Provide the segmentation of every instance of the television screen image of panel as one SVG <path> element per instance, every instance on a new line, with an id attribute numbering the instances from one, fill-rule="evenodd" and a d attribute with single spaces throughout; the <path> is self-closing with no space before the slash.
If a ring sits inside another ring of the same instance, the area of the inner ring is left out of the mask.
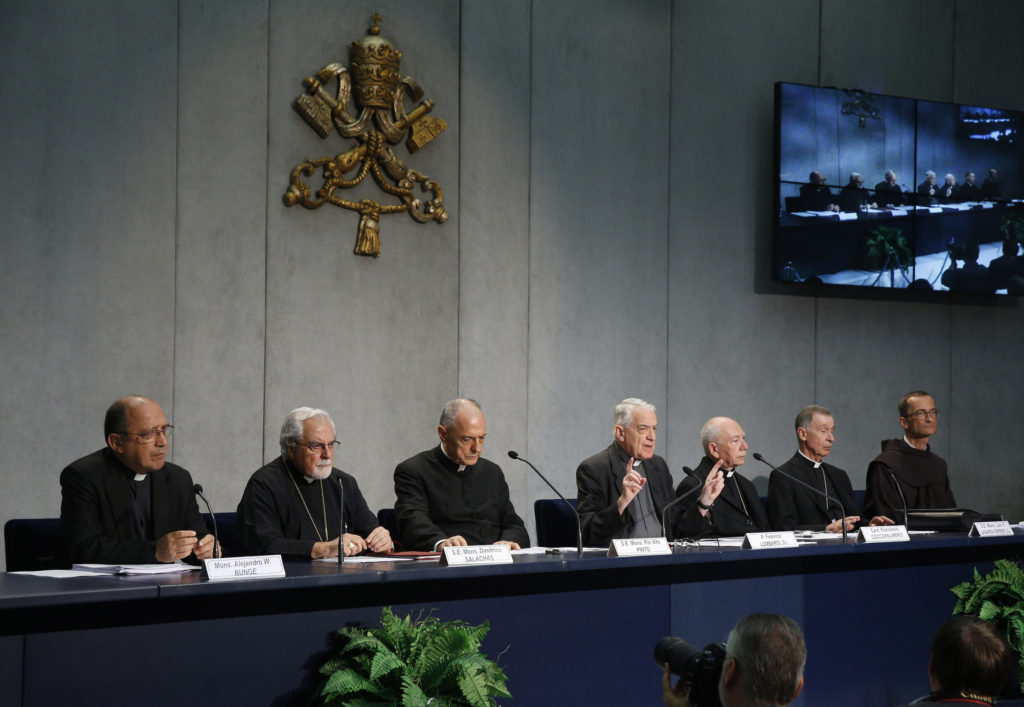
<path id="1" fill-rule="evenodd" d="M 773 281 L 794 286 L 874 287 L 901 290 L 944 290 L 991 294 L 1024 294 L 1024 113 L 992 107 L 963 105 L 780 82 L 775 84 L 774 220 L 771 268 Z"/>

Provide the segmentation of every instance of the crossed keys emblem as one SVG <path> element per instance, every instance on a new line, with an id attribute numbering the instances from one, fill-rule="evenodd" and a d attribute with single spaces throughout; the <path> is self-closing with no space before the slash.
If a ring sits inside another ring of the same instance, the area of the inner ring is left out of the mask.
<path id="1" fill-rule="evenodd" d="M 428 176 L 407 166 L 391 148 L 405 139 L 410 154 L 424 147 L 447 128 L 445 120 L 428 115 L 435 105 L 433 100 L 423 98 L 423 91 L 411 77 L 400 75 L 401 53 L 380 35 L 380 15 L 373 14 L 374 24 L 362 40 L 351 44 L 351 66 L 333 62 L 303 81 L 305 91 L 295 102 L 294 109 L 325 140 L 334 128 L 342 138 L 357 141 L 355 146 L 340 154 L 302 162 L 294 167 L 284 199 L 286 206 L 298 204 L 312 210 L 329 203 L 360 213 L 355 254 L 380 257 L 380 217 L 385 214 L 408 212 L 416 222 L 447 222 L 448 215 L 444 207 L 442 188 Z M 363 183 L 369 174 L 382 192 L 395 198 L 390 204 L 369 199 L 349 200 L 344 197 L 345 190 Z M 320 171 L 324 182 L 315 192 L 304 180 Z M 406 99 L 419 103 L 406 113 Z M 350 101 L 356 106 L 358 117 L 349 112 Z M 333 97 L 327 90 L 336 83 L 338 89 Z"/>

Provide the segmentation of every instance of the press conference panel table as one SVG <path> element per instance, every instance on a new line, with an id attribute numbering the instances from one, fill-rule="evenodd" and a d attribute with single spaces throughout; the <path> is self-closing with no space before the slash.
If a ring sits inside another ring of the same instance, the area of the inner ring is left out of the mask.
<path id="1" fill-rule="evenodd" d="M 941 211 L 931 214 L 927 209 L 884 211 L 844 215 L 853 219 L 840 221 L 838 213 L 814 217 L 802 217 L 781 211 L 779 223 L 781 229 L 776 243 L 773 261 L 776 273 L 789 262 L 804 277 L 834 273 L 845 270 L 871 270 L 879 266 L 869 267 L 867 243 L 880 226 L 898 230 L 915 257 L 945 252 L 952 239 L 963 246 L 969 242 L 988 243 L 1001 241 L 1001 227 L 1007 218 L 1020 215 L 1024 202 L 1006 202 L 987 206 L 956 204 L 933 207 Z"/>
<path id="2" fill-rule="evenodd" d="M 432 611 L 438 618 L 492 623 L 482 648 L 506 670 L 515 705 L 659 705 L 660 672 L 651 659 L 654 642 L 670 633 L 700 646 L 723 639 L 738 616 L 754 611 L 785 613 L 795 618 L 805 630 L 809 653 L 805 690 L 797 705 L 899 705 L 927 691 L 928 646 L 935 629 L 951 614 L 954 598 L 948 588 L 971 578 L 974 567 L 986 572 L 995 558 L 1017 558 L 1024 549 L 1024 534 L 975 540 L 962 535 L 915 536 L 911 542 L 871 545 L 834 542 L 791 549 L 685 548 L 669 556 L 626 558 L 568 554 L 517 556 L 513 565 L 444 568 L 433 562 L 362 564 L 286 563 L 287 578 L 208 583 L 197 574 L 57 579 L 9 574 L 0 576 L 0 705 L 61 705 L 104 699 L 107 704 L 293 704 L 305 701 L 334 629 L 352 622 L 375 627 L 382 606 L 392 606 L 396 613 Z"/>

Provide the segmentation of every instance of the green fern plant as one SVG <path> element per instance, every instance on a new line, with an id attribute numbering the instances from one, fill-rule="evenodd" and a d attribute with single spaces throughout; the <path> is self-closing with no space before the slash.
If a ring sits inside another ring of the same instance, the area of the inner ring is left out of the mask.
<path id="1" fill-rule="evenodd" d="M 892 264 L 899 267 L 907 267 L 912 260 L 911 252 L 901 229 L 887 226 L 880 226 L 873 229 L 867 240 L 866 262 L 869 269 L 878 270 L 884 266 L 889 258 L 890 253 L 896 257 L 898 262 Z"/>
<path id="2" fill-rule="evenodd" d="M 432 616 L 417 619 L 396 617 L 389 606 L 382 610 L 380 628 L 369 630 L 357 627 L 345 627 L 338 630 L 340 649 L 319 668 L 326 680 L 319 696 L 320 704 L 359 707 L 390 705 L 406 707 L 423 707 L 429 704 L 441 707 L 490 707 L 496 703 L 494 697 L 512 698 L 506 687 L 507 677 L 496 663 L 488 659 L 479 649 L 482 640 L 490 629 L 488 621 L 476 627 L 460 621 L 443 622 Z"/>
<path id="3" fill-rule="evenodd" d="M 1004 240 L 1015 240 L 1019 243 L 1024 243 L 1024 216 L 1017 215 L 1003 216 L 1000 227 L 1000 231 L 1003 235 Z"/>
<path id="4" fill-rule="evenodd" d="M 1021 691 L 1024 691 L 1024 572 L 1018 564 L 1008 560 L 996 560 L 994 570 L 983 577 L 975 567 L 973 581 L 962 583 L 950 589 L 957 598 L 953 613 L 973 615 L 995 625 L 1005 632 L 1006 638 L 1018 661 Z"/>

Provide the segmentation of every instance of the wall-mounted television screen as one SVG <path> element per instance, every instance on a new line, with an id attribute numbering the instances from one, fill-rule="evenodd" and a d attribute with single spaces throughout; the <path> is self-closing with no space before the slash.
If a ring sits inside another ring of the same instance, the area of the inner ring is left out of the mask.
<path id="1" fill-rule="evenodd" d="M 990 107 L 953 104 L 780 82 L 775 85 L 775 183 L 772 280 L 793 285 L 963 291 L 997 294 L 1024 294 L 1024 185 L 1024 113 Z"/>

